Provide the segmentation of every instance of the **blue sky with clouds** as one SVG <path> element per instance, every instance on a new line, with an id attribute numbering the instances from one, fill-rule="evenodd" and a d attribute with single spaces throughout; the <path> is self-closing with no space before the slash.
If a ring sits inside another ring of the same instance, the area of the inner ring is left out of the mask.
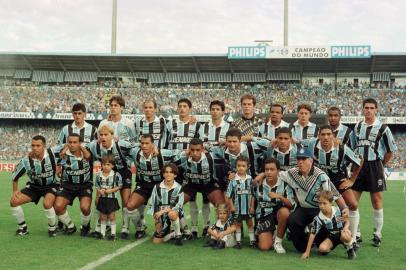
<path id="1" fill-rule="evenodd" d="M 228 45 L 254 45 L 253 41 L 259 39 L 272 39 L 275 45 L 283 45 L 283 0 L 145 0 L 118 0 L 118 30 L 117 53 L 196 53 L 226 53 Z M 111 21 L 112 0 L 0 0 L 0 51 L 60 52 L 85 53 L 110 53 Z M 355 1 L 345 0 L 289 0 L 289 45 L 345 45 L 370 44 L 373 52 L 406 52 L 406 22 L 405 18 L 406 0 L 359 0 Z"/>

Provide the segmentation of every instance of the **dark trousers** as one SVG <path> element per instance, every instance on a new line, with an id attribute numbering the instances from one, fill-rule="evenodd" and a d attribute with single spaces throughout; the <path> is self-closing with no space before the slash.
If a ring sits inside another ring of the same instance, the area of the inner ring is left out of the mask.
<path id="1" fill-rule="evenodd" d="M 304 231 L 306 226 L 312 222 L 314 218 L 318 214 L 320 210 L 317 208 L 303 208 L 300 206 L 296 208 L 294 212 L 290 214 L 287 223 L 287 225 L 290 231 L 290 236 L 293 243 L 297 251 L 302 252 L 306 250 L 308 238 Z"/>

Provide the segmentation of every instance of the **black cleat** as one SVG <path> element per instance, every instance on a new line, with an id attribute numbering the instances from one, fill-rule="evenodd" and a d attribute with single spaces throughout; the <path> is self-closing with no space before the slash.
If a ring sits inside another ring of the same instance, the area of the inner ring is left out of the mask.
<path id="1" fill-rule="evenodd" d="M 125 240 L 129 239 L 129 233 L 126 231 L 122 231 L 120 234 L 121 239 L 124 239 Z"/>
<path id="2" fill-rule="evenodd" d="M 217 241 L 213 239 L 211 239 L 207 241 L 203 246 L 204 247 L 215 247 L 217 245 Z"/>
<path id="3" fill-rule="evenodd" d="M 64 234 L 69 235 L 70 235 L 74 234 L 77 230 L 76 226 L 74 226 L 71 228 L 67 227 L 64 232 Z"/>
<path id="4" fill-rule="evenodd" d="M 381 241 L 380 237 L 379 237 L 375 234 L 374 233 L 372 241 L 372 245 L 375 247 L 380 247 L 381 243 Z"/>
<path id="5" fill-rule="evenodd" d="M 233 247 L 237 249 L 242 249 L 242 247 L 241 242 L 237 242 L 235 246 Z"/>
<path id="6" fill-rule="evenodd" d="M 198 239 L 198 232 L 196 231 L 192 231 L 192 238 L 194 239 Z"/>
<path id="7" fill-rule="evenodd" d="M 219 249 L 224 249 L 225 247 L 225 243 L 226 245 L 225 241 L 221 240 L 220 239 L 217 243 L 217 245 L 212 248 Z"/>
<path id="8" fill-rule="evenodd" d="M 363 240 L 361 235 L 357 236 L 356 237 L 356 241 L 357 243 L 361 243 Z"/>
<path id="9" fill-rule="evenodd" d="M 91 228 L 90 229 L 90 224 L 89 224 L 85 226 L 81 226 L 80 232 L 80 236 L 84 237 L 88 236 L 89 233 Z"/>
<path id="10" fill-rule="evenodd" d="M 49 230 L 48 228 L 48 236 L 51 237 L 56 237 L 57 233 L 56 235 L 56 229 L 52 230 Z"/>
<path id="11" fill-rule="evenodd" d="M 250 246 L 252 248 L 256 248 L 257 247 L 256 242 L 257 241 L 250 241 L 249 247 Z"/>
<path id="12" fill-rule="evenodd" d="M 101 233 L 97 233 L 99 234 L 96 234 L 94 238 L 97 240 L 101 240 L 105 238 Z"/>
<path id="13" fill-rule="evenodd" d="M 135 239 L 141 239 L 146 236 L 146 231 L 144 230 L 139 230 L 141 231 L 136 231 L 135 234 Z"/>
<path id="14" fill-rule="evenodd" d="M 20 235 L 21 236 L 29 234 L 28 229 L 28 227 L 26 226 L 22 227 L 19 227 L 16 231 L 16 235 Z"/>
<path id="15" fill-rule="evenodd" d="M 359 248 L 360 250 L 360 245 L 356 242 L 355 242 L 351 245 L 354 247 L 352 247 L 356 253 L 357 251 L 358 253 Z"/>
<path id="16" fill-rule="evenodd" d="M 182 244 L 183 246 L 182 238 L 182 237 L 183 236 L 179 235 L 175 237 L 175 245 L 181 246 Z"/>
<path id="17" fill-rule="evenodd" d="M 56 230 L 59 232 L 63 232 L 65 228 L 65 225 L 60 221 L 58 221 L 57 228 Z"/>
<path id="18" fill-rule="evenodd" d="M 94 231 L 92 232 L 91 232 L 90 236 L 94 238 L 97 238 L 99 234 L 100 235 L 102 233 L 95 231 Z"/>
<path id="19" fill-rule="evenodd" d="M 107 239 L 111 241 L 116 241 L 117 239 L 115 234 L 112 234 L 108 236 Z"/>
<path id="20" fill-rule="evenodd" d="M 208 236 L 208 231 L 209 227 L 207 226 L 206 225 L 203 229 L 202 236 L 203 238 L 207 236 Z"/>
<path id="21" fill-rule="evenodd" d="M 355 248 L 351 248 L 347 250 L 348 259 L 351 260 L 355 259 L 356 257 L 356 253 L 354 249 Z"/>

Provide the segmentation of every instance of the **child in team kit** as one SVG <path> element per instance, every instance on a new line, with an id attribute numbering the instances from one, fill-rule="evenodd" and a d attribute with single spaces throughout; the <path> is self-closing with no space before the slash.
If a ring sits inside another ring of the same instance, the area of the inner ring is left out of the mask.
<path id="1" fill-rule="evenodd" d="M 151 208 L 149 212 L 153 215 L 155 222 L 155 232 L 153 238 L 153 243 L 161 243 L 165 241 L 170 232 L 171 226 L 172 224 L 174 227 L 175 245 L 182 245 L 182 235 L 180 229 L 180 220 L 179 218 L 181 214 L 184 201 L 184 196 L 182 186 L 175 180 L 178 174 L 179 176 L 179 171 L 176 165 L 171 162 L 163 167 L 163 181 L 155 185 L 152 192 L 151 201 Z"/>
<path id="2" fill-rule="evenodd" d="M 97 238 L 100 239 L 104 239 L 106 234 L 106 228 L 107 220 L 111 221 L 110 222 L 111 230 L 111 235 L 107 238 L 110 240 L 116 240 L 116 232 L 115 211 L 119 210 L 120 208 L 117 198 L 117 191 L 119 191 L 122 186 L 122 180 L 121 175 L 117 172 L 113 171 L 114 164 L 115 164 L 113 155 L 106 155 L 102 160 L 101 164 L 102 166 L 102 171 L 97 174 L 95 184 L 97 192 L 96 195 L 96 206 L 97 210 L 101 212 L 101 229 L 100 233 Z"/>
<path id="3" fill-rule="evenodd" d="M 219 204 L 216 209 L 217 215 L 217 222 L 210 227 L 209 226 L 208 233 L 212 238 L 207 242 L 205 246 L 210 246 L 214 248 L 221 249 L 228 247 L 233 247 L 236 243 L 235 236 L 234 232 L 236 231 L 236 227 L 233 223 L 230 216 L 230 212 L 226 204 Z"/>
<path id="4" fill-rule="evenodd" d="M 346 246 L 347 250 L 348 259 L 353 259 L 357 256 L 352 247 L 352 237 L 349 228 L 349 221 L 344 220 L 338 207 L 333 206 L 333 192 L 324 190 L 319 192 L 318 197 L 320 212 L 314 219 L 311 225 L 310 233 L 306 250 L 300 258 L 305 259 L 309 258 L 312 246 L 314 241 L 318 246 L 320 255 L 326 255 L 338 245 L 342 244 Z"/>
<path id="5" fill-rule="evenodd" d="M 236 229 L 236 242 L 235 248 L 242 249 L 241 238 L 241 229 L 242 221 L 246 221 L 248 228 L 249 237 L 250 241 L 250 247 L 255 247 L 255 239 L 254 228 L 251 214 L 250 213 L 251 203 L 251 199 L 253 195 L 253 180 L 251 176 L 247 174 L 249 162 L 248 158 L 243 156 L 239 156 L 236 160 L 236 173 L 233 179 L 230 180 L 227 191 L 227 196 L 230 210 L 233 214 L 233 218 L 235 223 Z"/>

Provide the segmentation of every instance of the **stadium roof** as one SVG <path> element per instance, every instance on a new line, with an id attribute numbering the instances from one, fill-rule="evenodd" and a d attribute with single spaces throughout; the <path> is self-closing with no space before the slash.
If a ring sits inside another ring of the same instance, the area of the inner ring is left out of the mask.
<path id="1" fill-rule="evenodd" d="M 0 69 L 10 69 L 49 70 L 59 71 L 134 72 L 228 72 L 234 73 L 239 72 L 322 72 L 334 73 L 355 72 L 406 72 L 406 53 L 375 53 L 369 58 L 315 59 L 256 59 L 246 60 L 228 59 L 226 54 L 207 55 L 203 54 L 196 55 L 192 54 L 186 55 L 182 54 L 172 55 L 122 54 L 81 54 L 59 53 L 32 53 L 0 52 Z"/>

